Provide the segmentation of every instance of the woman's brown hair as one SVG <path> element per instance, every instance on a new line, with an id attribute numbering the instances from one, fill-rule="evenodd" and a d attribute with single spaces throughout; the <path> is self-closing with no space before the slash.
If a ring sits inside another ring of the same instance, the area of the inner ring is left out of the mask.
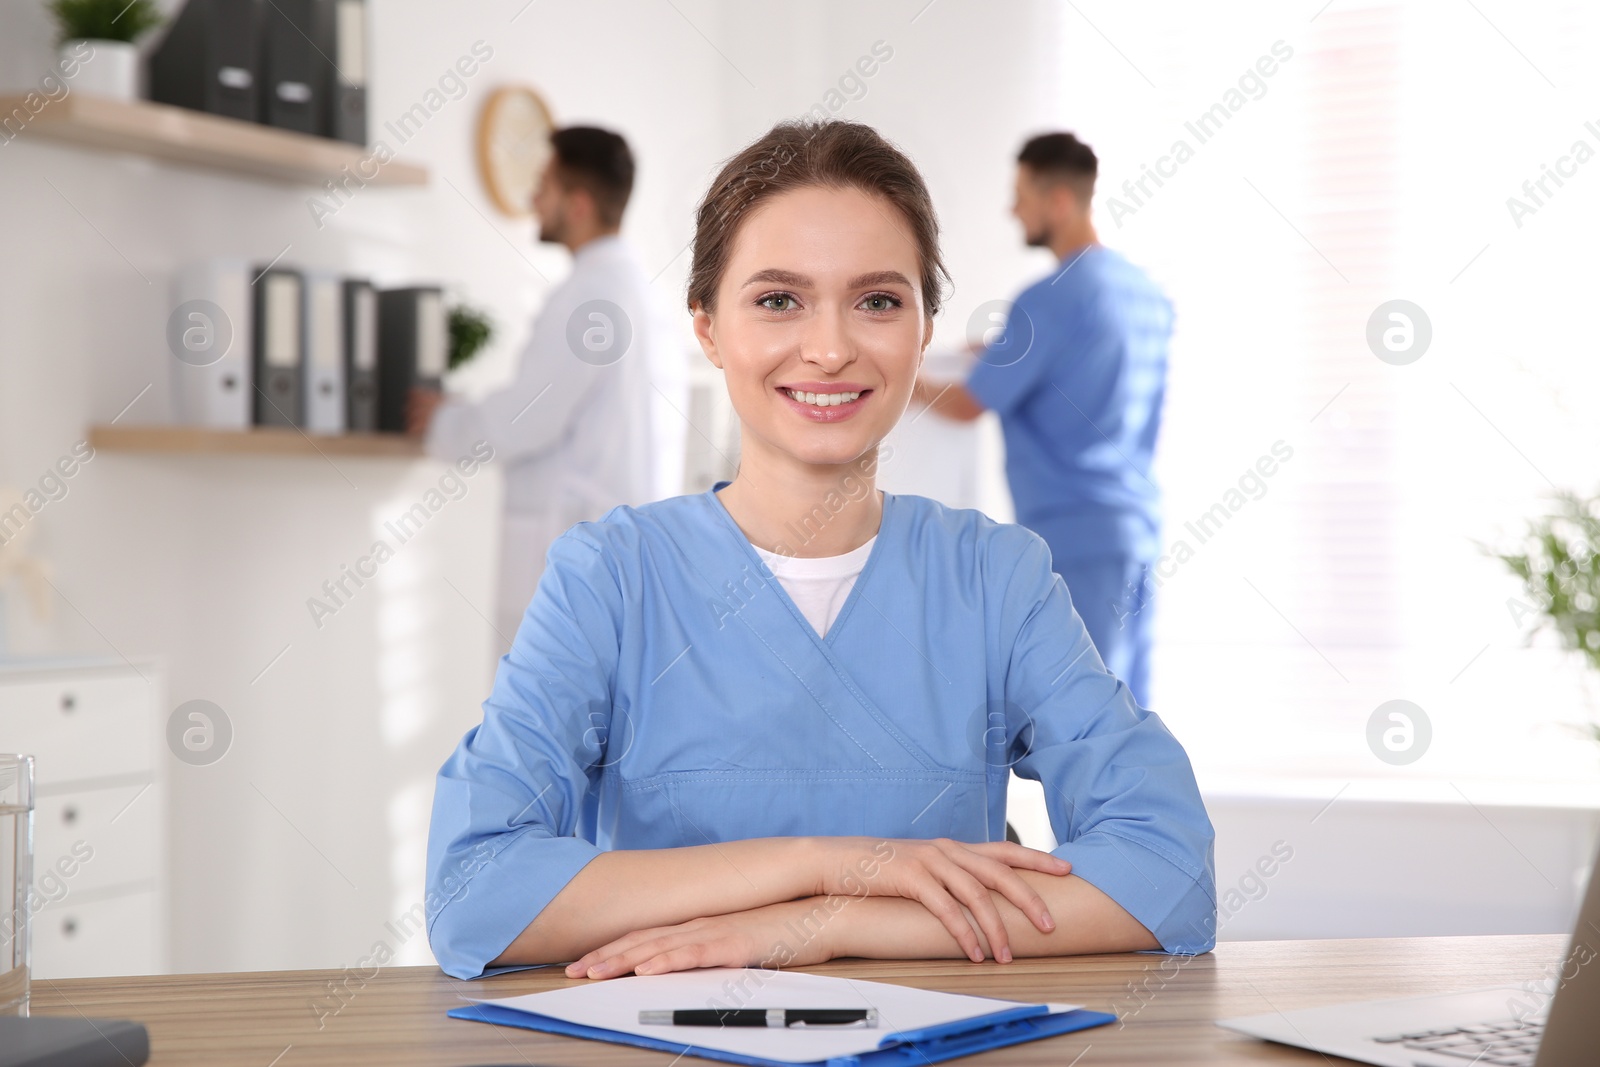
<path id="1" fill-rule="evenodd" d="M 920 288 L 929 317 L 939 312 L 949 278 L 939 249 L 937 217 L 927 187 L 912 160 L 869 125 L 849 121 L 788 120 L 780 123 L 725 162 L 697 209 L 687 301 L 691 312 L 698 306 L 714 312 L 716 291 L 725 271 L 739 225 L 752 210 L 771 197 L 790 190 L 812 186 L 854 188 L 883 199 L 896 207 L 904 223 L 895 225 L 917 248 L 921 265 Z"/>

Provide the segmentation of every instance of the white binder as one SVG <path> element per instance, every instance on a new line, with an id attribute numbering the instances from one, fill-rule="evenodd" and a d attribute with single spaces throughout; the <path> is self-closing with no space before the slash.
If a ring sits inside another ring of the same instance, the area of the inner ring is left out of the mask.
<path id="1" fill-rule="evenodd" d="M 168 330 L 169 345 L 173 347 L 170 371 L 173 422 L 180 424 L 223 429 L 245 429 L 251 424 L 253 310 L 249 270 L 245 261 L 221 258 L 183 264 L 175 273 L 172 288 L 172 318 Z"/>
<path id="2" fill-rule="evenodd" d="M 306 340 L 303 372 L 305 427 L 310 433 L 339 434 L 347 430 L 344 353 L 344 307 L 342 279 L 336 275 L 306 272 L 304 285 Z"/>

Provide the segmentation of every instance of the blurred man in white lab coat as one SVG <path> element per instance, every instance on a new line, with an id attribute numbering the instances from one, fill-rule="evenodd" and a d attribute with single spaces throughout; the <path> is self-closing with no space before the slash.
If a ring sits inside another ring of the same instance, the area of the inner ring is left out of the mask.
<path id="1" fill-rule="evenodd" d="M 504 655 L 536 588 L 548 548 L 559 535 L 578 522 L 597 519 L 617 504 L 638 504 L 683 492 L 688 361 L 665 317 L 647 271 L 619 230 L 634 178 L 634 162 L 626 141 L 616 133 L 592 127 L 567 127 L 552 134 L 552 157 L 532 200 L 541 241 L 564 244 L 573 254 L 572 273 L 552 290 L 535 319 L 511 384 L 474 403 L 420 390 L 412 396 L 411 432 L 425 435 L 428 454 L 449 462 L 471 453 L 476 442 L 487 440 L 504 475 L 505 495 L 497 600 L 493 622 Z"/>

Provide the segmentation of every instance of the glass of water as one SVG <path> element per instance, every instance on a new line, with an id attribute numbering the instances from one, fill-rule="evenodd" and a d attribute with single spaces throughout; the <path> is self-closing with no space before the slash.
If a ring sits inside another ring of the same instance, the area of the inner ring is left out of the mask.
<path id="1" fill-rule="evenodd" d="M 29 911 L 32 882 L 34 784 L 33 756 L 0 754 L 0 1016 L 28 1015 L 30 964 Z"/>

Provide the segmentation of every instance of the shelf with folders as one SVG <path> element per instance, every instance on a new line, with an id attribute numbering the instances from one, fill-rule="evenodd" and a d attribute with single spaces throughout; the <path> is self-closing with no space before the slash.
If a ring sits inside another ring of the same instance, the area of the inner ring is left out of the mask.
<path id="1" fill-rule="evenodd" d="M 71 84 L 85 66 L 98 71 L 112 60 L 97 57 L 97 44 L 108 50 L 113 42 L 74 39 L 64 45 L 53 73 L 40 81 L 36 91 L 0 98 L 0 141 L 36 137 L 276 181 L 322 185 L 347 192 L 367 186 L 420 186 L 429 181 L 426 168 L 396 160 L 386 144 L 369 136 L 367 99 L 368 17 L 366 0 L 183 0 L 158 43 L 146 58 L 148 100 L 134 99 L 134 86 L 126 83 L 106 96 L 77 90 Z M 97 36 L 92 33 L 64 33 L 69 38 Z"/>
<path id="2" fill-rule="evenodd" d="M 343 180 L 345 169 L 361 185 L 396 187 L 427 185 L 430 172 L 422 166 L 384 157 L 362 146 L 237 119 L 146 101 L 126 101 L 74 92 L 61 99 L 42 103 L 24 96 L 0 96 L 0 116 L 27 115 L 27 121 L 16 131 L 19 138 L 31 135 L 97 149 L 130 152 L 165 161 L 275 181 L 319 185 L 330 180 Z"/>
<path id="3" fill-rule="evenodd" d="M 263 267 L 239 258 L 215 258 L 182 265 L 175 274 L 165 340 L 170 353 L 171 421 L 136 426 L 105 424 L 92 427 L 91 444 L 115 451 L 178 454 L 334 455 L 415 458 L 425 454 L 419 440 L 406 434 L 414 391 L 439 391 L 451 340 L 439 286 L 377 289 L 366 279 L 274 262 Z"/>

